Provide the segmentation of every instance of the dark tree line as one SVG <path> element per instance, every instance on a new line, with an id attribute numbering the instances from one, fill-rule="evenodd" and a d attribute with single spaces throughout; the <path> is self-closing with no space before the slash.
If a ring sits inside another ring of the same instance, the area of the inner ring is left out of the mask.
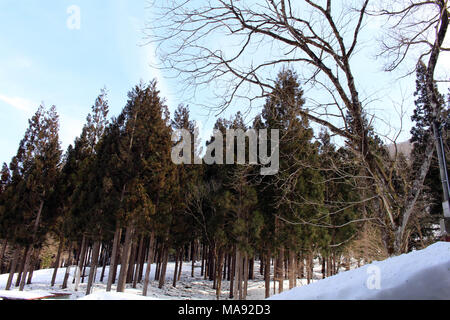
<path id="1" fill-rule="evenodd" d="M 248 283 L 258 271 L 265 278 L 266 296 L 270 296 L 271 280 L 276 293 L 284 290 L 284 280 L 289 280 L 289 288 L 296 286 L 298 279 L 313 279 L 314 260 L 318 258 L 322 264 L 323 277 L 330 276 L 350 266 L 349 246 L 362 235 L 365 226 L 375 220 L 383 222 L 386 216 L 380 213 L 380 203 L 364 184 L 370 183 L 361 173 L 355 153 L 347 147 L 333 144 L 330 133 L 323 131 L 316 137 L 305 114 L 304 95 L 294 70 L 283 69 L 276 80 L 273 92 L 267 98 L 259 116 L 249 126 L 240 112 L 230 119 L 218 119 L 214 128 L 224 133 L 229 129 L 280 129 L 280 169 L 278 175 L 264 176 L 259 175 L 262 164 L 175 165 L 171 159 L 173 129 L 186 129 L 194 136 L 196 123 L 190 118 L 188 106 L 179 106 L 172 119 L 154 81 L 136 86 L 129 92 L 127 104 L 118 116 L 108 119 L 108 104 L 106 91 L 102 90 L 87 118 L 81 134 L 63 155 L 58 140 L 58 116 L 54 106 L 47 110 L 41 106 L 29 122 L 29 126 L 11 163 L 2 167 L 0 193 L 0 268 L 10 274 L 6 289 L 31 283 L 33 271 L 39 268 L 40 250 L 46 246 L 49 238 L 58 240 L 59 246 L 54 259 L 52 284 L 66 288 L 71 280 L 77 290 L 80 283 L 87 282 L 87 295 L 97 281 L 106 283 L 106 290 L 124 291 L 127 285 L 135 287 L 142 282 L 145 296 L 152 280 L 157 281 L 160 289 L 166 284 L 167 265 L 170 260 L 176 263 L 171 285 L 176 286 L 188 261 L 192 277 L 196 276 L 196 267 L 200 268 L 200 276 L 210 280 L 220 300 L 225 280 L 229 285 L 229 298 L 246 299 Z M 370 142 L 378 146 L 380 160 L 391 161 L 381 141 L 374 135 L 369 134 Z M 57 268 L 66 267 L 63 283 L 56 283 Z M 150 279 L 152 265 L 156 266 L 154 279 Z M 198 150 L 192 147 L 192 159 Z M 95 277 L 101 267 L 100 278 Z M 11 282 L 16 272 L 16 283 Z M 254 268 L 259 260 L 260 269 Z"/>

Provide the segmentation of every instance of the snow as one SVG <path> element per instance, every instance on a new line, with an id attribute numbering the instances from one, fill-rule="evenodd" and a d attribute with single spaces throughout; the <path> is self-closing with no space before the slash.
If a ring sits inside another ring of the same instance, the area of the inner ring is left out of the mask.
<path id="1" fill-rule="evenodd" d="M 332 277 L 324 279 L 307 286 L 293 289 L 270 298 L 272 300 L 389 300 L 413 300 L 450 299 L 450 243 L 440 242 L 430 246 L 426 249 L 391 258 L 381 262 L 376 262 L 357 269 L 341 273 Z"/>
<path id="2" fill-rule="evenodd" d="M 12 291 L 0 290 L 0 297 L 2 298 L 6 298 L 16 300 L 32 300 L 39 299 L 44 297 L 48 297 L 52 296 L 52 293 L 48 291 L 37 290 L 35 291 L 22 291 L 24 292 L 16 291 Z"/>
<path id="3" fill-rule="evenodd" d="M 91 294 L 77 300 L 159 300 L 154 298 L 135 295 L 135 294 L 126 293 L 110 292 L 98 292 Z"/>
<path id="4" fill-rule="evenodd" d="M 50 285 L 53 269 L 38 270 L 33 273 L 33 278 L 32 285 L 25 285 L 25 292 L 45 291 L 53 293 L 60 293 L 71 294 L 66 298 L 73 300 L 77 299 L 92 300 L 140 300 L 145 299 L 178 300 L 216 300 L 215 291 L 212 287 L 212 281 L 206 280 L 200 274 L 200 262 L 196 262 L 194 278 L 191 277 L 191 262 L 183 263 L 181 279 L 177 283 L 176 289 L 172 285 L 173 275 L 176 263 L 170 262 L 167 267 L 166 282 L 162 289 L 158 288 L 158 281 L 154 280 L 156 265 L 151 265 L 151 271 L 147 297 L 142 297 L 143 284 L 138 282 L 137 289 L 128 284 L 125 293 L 116 293 L 116 286 L 112 285 L 112 291 L 106 294 L 106 285 L 110 268 L 106 266 L 104 280 L 101 284 L 99 281 L 102 268 L 97 268 L 96 282 L 93 286 L 91 295 L 85 297 L 87 276 L 84 283 L 80 283 L 78 291 L 75 291 L 75 286 L 72 282 L 75 270 L 74 266 L 70 270 L 70 275 L 67 289 L 61 289 L 61 285 L 63 281 L 66 268 L 59 268 L 56 279 L 56 284 L 53 288 Z M 259 273 L 259 262 L 255 262 L 255 280 L 249 280 L 248 299 L 253 300 L 260 300 L 264 299 L 264 279 Z M 229 293 L 229 281 L 223 281 L 222 286 L 223 288 L 221 297 L 222 301 L 228 299 Z M 9 274 L 4 274 L 0 276 L 0 290 L 5 288 Z M 20 295 L 18 288 L 13 288 L 10 292 Z M 120 266 L 118 266 L 117 279 L 120 271 Z M 15 282 L 16 275 L 13 280 L 13 285 Z M 86 274 L 90 271 L 87 267 Z"/>
<path id="5" fill-rule="evenodd" d="M 376 299 L 450 299 L 450 243 L 439 242 L 423 250 L 377 262 L 349 271 L 344 271 L 335 276 L 323 280 L 315 281 L 322 277 L 320 261 L 315 260 L 314 279 L 312 284 L 306 286 L 306 279 L 298 279 L 297 284 L 302 286 L 270 298 L 274 300 L 298 300 L 335 299 L 339 300 Z M 184 263 L 181 278 L 175 289 L 172 285 L 175 263 L 169 263 L 167 267 L 166 283 L 162 289 L 158 289 L 158 281 L 154 281 L 155 264 L 151 268 L 151 279 L 148 289 L 148 297 L 142 296 L 143 284 L 137 284 L 137 289 L 128 284 L 125 293 L 117 293 L 115 284 L 110 292 L 106 293 L 106 284 L 110 268 L 106 267 L 104 281 L 100 283 L 101 268 L 97 269 L 96 282 L 93 286 L 91 295 L 85 297 L 87 276 L 84 283 L 80 284 L 77 292 L 72 281 L 75 269 L 71 267 L 67 290 L 60 289 L 64 278 L 65 268 L 58 269 L 55 287 L 50 287 L 53 269 L 38 270 L 33 273 L 33 284 L 25 286 L 25 292 L 19 292 L 17 287 L 10 291 L 1 291 L 6 285 L 8 274 L 0 275 L 0 296 L 8 297 L 16 299 L 33 299 L 51 295 L 55 293 L 69 294 L 65 299 L 102 300 L 216 300 L 215 291 L 212 287 L 212 282 L 203 278 L 200 274 L 200 262 L 196 264 L 194 278 L 191 277 L 191 263 Z M 259 262 L 255 261 L 255 280 L 249 280 L 248 300 L 263 300 L 265 296 L 265 289 L 263 276 L 259 272 Z M 221 300 L 227 300 L 229 295 L 229 281 L 223 281 Z M 284 284 L 285 289 L 290 286 L 287 279 Z M 273 280 L 269 292 L 273 293 Z"/>

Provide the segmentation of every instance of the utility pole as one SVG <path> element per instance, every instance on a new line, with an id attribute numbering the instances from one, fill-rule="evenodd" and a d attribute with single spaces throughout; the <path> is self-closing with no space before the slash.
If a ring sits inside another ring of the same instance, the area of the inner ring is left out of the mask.
<path id="1" fill-rule="evenodd" d="M 443 236 L 445 236 L 446 240 L 450 242 L 450 205 L 449 201 L 450 189 L 448 173 L 444 146 L 442 136 L 442 127 L 437 121 L 433 121 L 433 130 L 435 135 L 436 143 L 436 149 L 439 163 L 441 179 L 443 190 L 443 207 L 444 217 L 441 221 L 441 231 Z"/>

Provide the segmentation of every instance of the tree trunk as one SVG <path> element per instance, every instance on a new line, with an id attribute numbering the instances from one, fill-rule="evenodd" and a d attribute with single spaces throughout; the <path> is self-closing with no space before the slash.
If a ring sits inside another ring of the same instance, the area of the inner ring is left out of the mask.
<path id="1" fill-rule="evenodd" d="M 298 260 L 298 272 L 300 279 L 304 279 L 305 277 L 304 259 L 304 257 L 302 253 L 300 252 Z"/>
<path id="2" fill-rule="evenodd" d="M 81 279 L 81 283 L 84 283 L 84 280 L 86 276 L 86 269 L 88 265 L 90 266 L 91 257 L 92 253 L 92 249 L 89 245 L 87 248 L 86 256 L 84 260 L 84 265 L 82 269 L 83 271 Z"/>
<path id="3" fill-rule="evenodd" d="M 230 281 L 232 272 L 233 255 L 234 254 L 230 253 L 228 255 L 228 259 L 227 266 L 228 264 L 227 276 L 227 280 Z"/>
<path id="4" fill-rule="evenodd" d="M 191 256 L 191 260 L 192 264 L 191 267 L 191 277 L 194 278 L 195 274 L 195 265 L 196 255 L 195 257 L 196 249 L 196 242 L 194 241 L 192 242 L 191 251 L 192 249 Z"/>
<path id="5" fill-rule="evenodd" d="M 54 265 L 54 269 L 51 282 L 51 286 L 52 288 L 55 284 L 57 273 L 59 267 L 61 254 L 62 254 L 64 243 L 64 239 L 61 235 L 60 239 L 57 253 Z"/>
<path id="6" fill-rule="evenodd" d="M 139 245 L 133 241 L 131 252 L 131 255 L 129 261 L 129 265 L 127 275 L 127 283 L 132 283 L 134 279 L 133 279 L 135 271 L 136 261 L 136 254 L 138 249 L 137 245 Z"/>
<path id="7" fill-rule="evenodd" d="M 229 298 L 232 299 L 234 298 L 235 289 L 235 278 L 236 260 L 236 249 L 234 245 L 232 254 L 230 254 L 231 258 L 230 271 L 230 293 Z"/>
<path id="8" fill-rule="evenodd" d="M 202 278 L 204 274 L 204 270 L 205 262 L 204 264 L 205 256 L 205 246 L 206 245 L 202 244 L 202 248 L 201 251 L 202 255 L 201 262 L 201 276 Z"/>
<path id="9" fill-rule="evenodd" d="M 284 262 L 284 275 L 283 279 L 285 280 L 289 280 L 289 251 L 287 255 L 285 251 L 284 257 L 285 255 Z"/>
<path id="10" fill-rule="evenodd" d="M 154 255 L 154 233 L 152 232 L 149 243 L 149 245 L 147 257 L 147 263 L 144 280 L 143 292 L 143 296 L 147 296 L 148 287 L 150 278 L 151 264 L 152 266 Z"/>
<path id="11" fill-rule="evenodd" d="M 281 293 L 284 291 L 284 265 L 283 267 L 284 261 L 284 248 L 281 248 L 280 250 L 278 259 L 277 264 L 277 276 L 279 284 L 279 288 L 278 292 Z"/>
<path id="12" fill-rule="evenodd" d="M 20 281 L 19 291 L 23 291 L 26 283 L 26 277 L 30 269 L 31 265 L 32 256 L 34 252 L 32 245 L 29 245 L 26 251 L 27 251 L 24 257 L 25 261 L 24 267 Z"/>
<path id="13" fill-rule="evenodd" d="M 423 161 L 418 173 L 407 196 L 404 207 L 401 213 L 401 223 L 395 233 L 394 250 L 395 255 L 399 255 L 406 252 L 407 244 L 404 238 L 405 233 L 411 216 L 415 207 L 417 200 L 423 188 L 423 184 L 424 182 L 430 167 L 435 147 L 435 146 L 432 136 L 427 143 Z M 434 88 L 434 83 L 430 86 Z"/>
<path id="14" fill-rule="evenodd" d="M 183 264 L 184 256 L 184 248 L 182 248 L 181 251 L 180 259 L 178 269 L 179 267 L 178 272 L 178 281 L 180 281 L 181 277 Z"/>
<path id="15" fill-rule="evenodd" d="M 162 289 L 164 287 L 166 275 L 167 265 L 168 261 L 169 249 L 167 246 L 168 245 L 164 245 L 162 264 L 160 277 L 159 278 L 159 286 L 158 284 L 159 289 Z"/>
<path id="16" fill-rule="evenodd" d="M 205 261 L 204 277 L 204 281 L 205 280 L 208 278 L 209 274 L 209 269 L 210 257 L 209 252 L 210 250 L 209 246 L 205 246 L 205 251 L 204 255 Z"/>
<path id="17" fill-rule="evenodd" d="M 174 288 L 176 288 L 176 284 L 178 277 L 177 278 L 178 273 L 178 269 L 179 257 L 179 250 L 178 248 L 176 253 L 175 260 L 175 265 L 173 278 L 173 282 L 172 284 Z"/>
<path id="18" fill-rule="evenodd" d="M 289 261 L 288 265 L 289 283 L 289 288 L 290 290 L 296 287 L 295 270 L 296 270 L 295 261 L 296 256 L 294 251 L 293 250 L 289 250 Z"/>
<path id="19" fill-rule="evenodd" d="M 311 282 L 311 271 L 310 266 L 309 253 L 306 258 L 306 270 L 307 284 L 310 284 Z"/>
<path id="20" fill-rule="evenodd" d="M 109 246 L 103 245 L 102 252 L 103 250 L 102 268 L 102 270 L 100 278 L 100 283 L 103 283 L 104 279 L 105 272 L 107 264 L 109 251 Z"/>
<path id="21" fill-rule="evenodd" d="M 70 242 L 69 247 L 68 253 L 69 251 L 68 257 L 68 261 L 67 265 L 63 282 L 62 287 L 62 289 L 66 289 L 67 288 L 67 284 L 70 273 L 70 269 L 72 262 L 72 246 L 73 246 L 72 242 Z"/>
<path id="22" fill-rule="evenodd" d="M 226 280 L 227 278 L 228 261 L 228 254 L 226 253 L 224 253 L 223 271 L 222 274 L 222 280 Z"/>
<path id="23" fill-rule="evenodd" d="M 243 287 L 242 300 L 246 300 L 247 298 L 248 285 L 249 269 L 249 263 L 248 254 L 246 253 L 244 254 L 243 273 L 242 271 L 243 277 Z"/>
<path id="24" fill-rule="evenodd" d="M 26 283 L 26 276 L 30 267 L 31 257 L 31 256 L 33 252 L 33 246 L 36 239 L 36 236 L 39 225 L 42 212 L 44 203 L 44 201 L 41 201 L 40 204 L 35 222 L 34 224 L 31 244 L 29 244 L 29 249 L 25 259 L 25 263 L 24 268 L 22 279 L 21 279 L 19 291 L 23 291 L 24 287 Z"/>
<path id="25" fill-rule="evenodd" d="M 133 281 L 133 288 L 136 288 L 137 286 L 137 282 L 140 282 L 141 280 L 142 271 L 143 265 L 143 257 L 144 237 L 145 236 L 141 235 L 139 243 L 139 246 L 137 260 L 137 265 L 136 270 Z"/>
<path id="26" fill-rule="evenodd" d="M 28 274 L 28 278 L 26 284 L 29 285 L 32 283 L 32 279 L 34 270 L 39 268 L 39 258 L 41 250 L 41 248 L 33 254 L 31 262 L 30 270 Z"/>
<path id="27" fill-rule="evenodd" d="M 308 255 L 307 260 L 307 280 L 308 284 L 310 284 L 313 278 L 313 255 L 311 251 Z"/>
<path id="28" fill-rule="evenodd" d="M 249 280 L 253 280 L 254 278 L 254 260 L 255 260 L 253 256 L 249 261 Z"/>
<path id="29" fill-rule="evenodd" d="M 222 272 L 224 256 L 224 249 L 222 248 L 219 249 L 219 254 L 217 264 L 217 270 L 216 277 L 217 281 L 216 288 L 216 299 L 219 300 L 220 300 L 221 291 L 222 287 Z"/>
<path id="30" fill-rule="evenodd" d="M 235 299 L 243 300 L 242 299 L 242 255 L 239 249 L 237 249 L 236 252 L 236 258 L 235 275 L 235 279 L 234 294 L 233 294 Z"/>
<path id="31" fill-rule="evenodd" d="M 87 245 L 86 236 L 83 235 L 82 239 L 82 243 L 81 245 L 79 259 L 76 271 L 74 276 L 75 284 L 75 291 L 78 291 L 78 285 L 79 287 L 81 273 L 83 269 L 85 262 L 86 257 L 86 253 Z"/>
<path id="32" fill-rule="evenodd" d="M 115 280 L 115 277 L 118 263 L 118 249 L 120 242 L 121 235 L 122 229 L 117 226 L 115 231 L 112 250 L 110 267 L 108 277 L 108 279 L 106 291 L 110 293 L 112 285 Z"/>
<path id="33" fill-rule="evenodd" d="M 266 257 L 264 259 L 265 264 L 264 269 L 265 291 L 265 297 L 266 299 L 270 297 L 270 282 L 271 258 L 270 249 L 267 253 Z"/>
<path id="34" fill-rule="evenodd" d="M 162 243 L 158 242 L 156 248 L 156 253 L 155 251 L 156 259 L 155 258 L 156 264 L 155 277 L 154 279 L 155 281 L 159 281 L 161 268 L 162 254 L 163 248 Z"/>
<path id="35" fill-rule="evenodd" d="M 15 287 L 17 287 L 20 285 L 23 274 L 23 273 L 25 266 L 27 254 L 28 254 L 29 246 L 26 246 L 24 250 L 23 254 L 20 260 L 19 268 L 17 272 L 16 282 L 15 283 Z"/>
<path id="36" fill-rule="evenodd" d="M 16 269 L 18 260 L 20 256 L 20 249 L 16 244 L 14 247 L 14 252 L 11 265 L 10 271 L 5 290 L 10 290 L 13 279 Z"/>
<path id="37" fill-rule="evenodd" d="M 89 275 L 87 286 L 86 295 L 90 295 L 92 291 L 92 287 L 95 282 L 96 275 L 99 258 L 100 245 L 101 245 L 100 241 L 95 241 L 93 246 L 91 259 Z"/>
<path id="38" fill-rule="evenodd" d="M 120 270 L 118 283 L 117 288 L 117 292 L 124 292 L 125 290 L 128 271 L 129 262 L 131 254 L 132 244 L 132 239 L 134 231 L 133 223 L 131 221 L 126 229 L 125 237 L 125 241 L 121 262 L 121 266 Z"/>
<path id="39" fill-rule="evenodd" d="M 211 273 L 213 273 L 212 275 L 213 287 L 211 287 L 215 290 L 217 286 L 217 267 L 216 256 L 215 256 L 210 259 L 213 261 L 214 261 L 211 265 Z"/>
<path id="40" fill-rule="evenodd" d="M 262 275 L 263 277 L 264 273 L 265 261 L 265 256 L 262 254 L 260 254 L 260 266 L 259 271 L 260 275 Z"/>
<path id="41" fill-rule="evenodd" d="M 279 258 L 275 257 L 273 259 L 273 274 L 274 272 L 273 281 L 273 294 L 275 295 L 277 294 L 276 289 L 277 280 L 278 276 L 278 270 L 277 263 L 278 259 Z"/>
<path id="42" fill-rule="evenodd" d="M 216 245 L 214 244 L 210 250 L 209 253 L 209 264 L 208 268 L 209 274 L 209 279 L 214 282 L 213 289 L 215 289 L 216 279 L 216 274 L 215 270 L 216 270 L 215 266 L 216 250 Z"/>
<path id="43" fill-rule="evenodd" d="M 335 252 L 333 255 L 333 275 L 335 275 L 339 273 L 340 267 L 341 256 L 337 256 Z"/>
<path id="44" fill-rule="evenodd" d="M 327 271 L 328 257 L 323 256 L 321 257 L 322 271 L 321 269 L 322 275 L 322 279 L 325 279 L 327 276 Z"/>

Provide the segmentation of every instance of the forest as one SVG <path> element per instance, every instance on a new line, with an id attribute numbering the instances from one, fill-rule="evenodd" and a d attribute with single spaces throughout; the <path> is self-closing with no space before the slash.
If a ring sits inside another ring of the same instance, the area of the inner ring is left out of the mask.
<path id="1" fill-rule="evenodd" d="M 109 119 L 107 93 L 103 89 L 93 106 L 82 132 L 64 154 L 60 148 L 56 107 L 46 109 L 41 106 L 29 121 L 29 126 L 10 165 L 3 164 L 1 179 L 1 246 L 2 272 L 11 272 L 6 290 L 16 285 L 22 290 L 27 282 L 31 284 L 33 271 L 44 264 L 41 252 L 51 238 L 59 244 L 54 261 L 47 261 L 47 267 L 54 267 L 54 279 L 64 253 L 66 266 L 77 265 L 81 270 L 111 266 L 106 290 L 116 284 L 117 291 L 123 292 L 127 284 L 135 286 L 144 280 L 144 296 L 148 286 L 150 270 L 143 265 L 157 264 L 156 276 L 160 287 L 165 285 L 166 267 L 169 260 L 177 263 L 176 271 L 179 275 L 184 262 L 189 262 L 193 274 L 195 261 L 201 261 L 201 274 L 208 278 L 220 298 L 222 281 L 230 281 L 232 298 L 246 299 L 246 283 L 257 272 L 264 274 L 267 298 L 272 279 L 279 282 L 278 292 L 283 292 L 283 280 L 289 279 L 289 289 L 294 287 L 298 278 L 311 280 L 313 258 L 320 257 L 324 277 L 334 275 L 341 269 L 350 268 L 350 259 L 357 259 L 360 264 L 387 257 L 392 253 L 378 197 L 361 173 L 357 160 L 348 148 L 334 145 L 327 130 L 321 131 L 316 139 L 307 119 L 299 114 L 304 102 L 301 86 L 294 71 L 286 69 L 279 73 L 275 92 L 264 104 L 261 115 L 254 119 L 251 128 L 276 128 L 280 130 L 280 173 L 273 176 L 260 176 L 260 165 L 194 165 L 175 165 L 170 158 L 172 148 L 177 141 L 171 141 L 171 131 L 185 128 L 194 135 L 195 123 L 190 120 L 188 107 L 180 105 L 171 119 L 155 81 L 138 85 L 129 92 L 128 102 L 119 116 Z M 433 231 L 441 214 L 438 200 L 442 190 L 434 186 L 439 179 L 436 160 L 427 178 L 428 189 L 421 196 L 421 205 L 410 226 L 406 251 L 422 247 L 436 240 Z M 402 153 L 398 165 L 403 176 L 394 178 L 399 185 L 415 170 L 415 154 L 420 152 L 424 106 L 419 96 L 415 116 L 417 123 L 412 132 L 416 140 L 409 161 Z M 249 129 L 239 111 L 232 119 L 217 119 L 215 128 L 224 132 L 228 129 Z M 387 162 L 392 161 L 388 148 L 374 134 L 370 141 L 378 147 L 380 158 Z M 89 276 L 87 290 L 88 294 L 95 279 Z M 11 282 L 14 272 L 20 272 L 15 284 Z M 67 287 L 70 268 L 61 287 Z M 122 265 L 117 282 L 115 274 L 118 265 Z M 424 209 L 433 205 L 438 207 L 429 213 Z M 255 260 L 261 261 L 259 270 L 254 269 Z M 170 285 L 176 286 L 177 275 Z M 420 95 L 420 73 L 417 82 Z M 275 272 L 270 275 L 272 262 Z"/>
<path id="2" fill-rule="evenodd" d="M 443 191 L 438 153 L 434 139 L 438 130 L 442 135 L 445 154 L 450 140 L 450 92 L 441 95 L 434 74 L 448 23 L 447 1 L 432 1 L 440 10 L 436 36 L 431 48 L 413 68 L 416 77 L 413 125 L 407 151 L 400 152 L 397 143 L 386 141 L 378 132 L 359 97 L 349 62 L 366 12 L 367 0 L 356 13 L 354 42 L 344 43 L 330 11 L 331 0 L 325 8 L 306 0 L 328 22 L 337 43 L 314 33 L 314 24 L 292 17 L 284 2 L 267 2 L 271 17 L 231 2 L 226 5 L 219 1 L 218 7 L 196 12 L 202 28 L 190 29 L 192 21 L 180 19 L 184 13 L 172 9 L 173 32 L 192 33 L 195 40 L 215 29 L 219 15 L 232 33 L 258 34 L 302 51 L 307 58 L 275 60 L 278 76 L 266 83 L 256 76 L 257 67 L 247 72 L 232 66 L 233 61 L 204 48 L 195 56 L 196 70 L 190 70 L 180 52 L 199 49 L 195 42 L 182 42 L 169 63 L 183 74 L 207 82 L 222 72 L 236 76 L 230 95 L 237 94 L 243 81 L 264 89 L 259 115 L 250 119 L 241 111 L 229 118 L 219 117 L 213 127 L 226 137 L 226 130 L 279 130 L 279 172 L 274 175 L 260 175 L 263 164 L 174 164 L 171 158 L 173 148 L 181 141 L 172 139 L 174 131 L 182 129 L 190 131 L 193 157 L 202 157 L 196 143 L 197 122 L 191 118 L 189 104 L 180 104 L 172 115 L 155 79 L 138 84 L 129 91 L 127 102 L 118 116 L 109 114 L 108 90 L 102 89 L 88 114 L 82 131 L 66 150 L 61 149 L 58 108 L 41 105 L 30 119 L 15 156 L 2 166 L 0 184 L 0 274 L 9 273 L 6 291 L 18 287 L 20 291 L 33 281 L 33 271 L 54 267 L 52 286 L 87 283 L 86 294 L 90 294 L 96 281 L 107 283 L 106 291 L 124 292 L 126 288 L 142 284 L 144 297 L 152 280 L 158 282 L 158 287 L 177 286 L 183 268 L 190 268 L 193 276 L 196 263 L 201 263 L 201 276 L 209 281 L 218 298 L 246 300 L 249 281 L 258 273 L 264 277 L 266 297 L 296 287 L 299 279 L 313 280 L 314 261 L 320 261 L 323 279 L 357 266 L 426 247 L 440 239 L 440 221 L 443 217 Z M 312 77 L 322 74 L 330 80 L 328 85 L 342 123 L 338 126 L 306 105 L 305 100 L 315 98 L 303 89 L 308 82 L 303 76 L 306 69 L 296 62 L 311 64 L 317 69 Z M 166 281 L 168 262 L 176 263 L 172 283 Z M 415 14 L 412 8 L 404 11 L 386 10 L 383 15 Z M 59 268 L 66 268 L 63 283 L 55 283 Z M 163 45 L 173 35 L 165 33 L 158 40 Z M 328 67 L 326 55 L 332 57 L 336 67 Z M 222 292 L 225 281 L 230 289 L 226 298 Z M 156 266 L 155 277 L 150 279 L 152 265 Z M 232 101 L 224 96 L 224 108 Z M 215 141 L 213 135 L 202 148 Z M 100 279 L 94 276 L 101 267 Z M 269 19 L 268 26 L 259 19 Z M 284 287 L 285 280 L 289 280 L 289 288 Z M 320 59 L 314 50 L 321 50 Z M 71 267 L 78 271 L 72 276 Z"/>

